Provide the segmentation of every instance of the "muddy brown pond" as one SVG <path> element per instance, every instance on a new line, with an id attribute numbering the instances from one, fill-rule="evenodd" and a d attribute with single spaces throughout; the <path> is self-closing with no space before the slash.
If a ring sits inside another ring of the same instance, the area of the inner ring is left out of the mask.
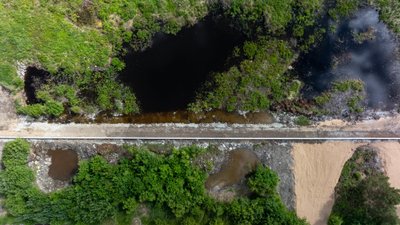
<path id="1" fill-rule="evenodd" d="M 48 154 L 51 158 L 51 166 L 50 164 L 48 175 L 55 180 L 68 181 L 74 176 L 78 169 L 78 156 L 76 152 L 72 150 L 64 150 L 58 149 L 60 150 L 52 150 L 48 151 Z"/>
<path id="2" fill-rule="evenodd" d="M 245 176 L 254 171 L 256 167 L 260 162 L 257 156 L 254 152 L 247 150 L 235 150 L 231 152 L 230 151 L 228 159 L 222 166 L 221 170 L 218 172 L 209 176 L 206 182 L 206 189 L 221 189 L 225 187 L 240 183 L 245 177 Z"/>

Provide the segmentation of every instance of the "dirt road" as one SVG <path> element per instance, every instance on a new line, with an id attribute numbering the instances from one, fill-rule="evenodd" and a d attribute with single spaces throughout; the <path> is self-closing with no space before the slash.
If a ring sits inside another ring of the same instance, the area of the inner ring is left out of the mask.
<path id="1" fill-rule="evenodd" d="M 45 137 L 49 138 L 56 137 L 88 137 L 111 138 L 128 137 L 140 139 L 143 138 L 153 138 L 158 139 L 178 137 L 195 139 L 200 138 L 267 138 L 345 138 L 349 139 L 354 138 L 396 138 L 400 137 L 400 129 L 391 129 L 400 125 L 396 120 L 387 119 L 385 120 L 368 121 L 353 125 L 337 126 L 321 126 L 299 127 L 285 127 L 280 124 L 257 125 L 221 124 L 145 124 L 73 124 L 61 124 L 39 123 L 15 122 L 11 121 L 7 126 L 0 127 L 0 138 L 28 137 Z"/>

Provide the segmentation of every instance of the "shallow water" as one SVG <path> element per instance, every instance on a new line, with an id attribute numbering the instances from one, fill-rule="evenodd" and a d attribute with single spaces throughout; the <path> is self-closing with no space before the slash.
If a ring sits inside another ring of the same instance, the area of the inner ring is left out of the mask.
<path id="1" fill-rule="evenodd" d="M 51 166 L 50 164 L 48 175 L 55 180 L 68 181 L 74 176 L 78 169 L 78 156 L 76 152 L 72 150 L 51 150 L 47 152 L 49 153 L 48 154 L 51 158 Z"/>
<path id="2" fill-rule="evenodd" d="M 369 8 L 359 10 L 353 17 L 337 24 L 336 32 L 328 32 L 323 41 L 319 46 L 308 54 L 301 57 L 296 68 L 299 70 L 300 76 L 305 82 L 306 86 L 304 93 L 306 97 L 312 97 L 328 89 L 332 81 L 337 81 L 349 79 L 360 79 L 365 83 L 368 106 L 375 109 L 391 109 L 400 98 L 400 65 L 398 44 L 386 25 L 379 20 L 379 15 L 376 10 Z M 326 29 L 329 30 L 329 25 L 335 25 L 331 21 Z"/>
<path id="3" fill-rule="evenodd" d="M 206 182 L 206 189 L 212 189 L 216 188 L 218 189 L 240 183 L 245 177 L 245 176 L 253 171 L 259 163 L 259 160 L 257 156 L 254 152 L 247 150 L 235 150 L 231 152 L 230 151 L 228 160 L 223 164 L 221 170 L 218 172 L 209 176 Z"/>

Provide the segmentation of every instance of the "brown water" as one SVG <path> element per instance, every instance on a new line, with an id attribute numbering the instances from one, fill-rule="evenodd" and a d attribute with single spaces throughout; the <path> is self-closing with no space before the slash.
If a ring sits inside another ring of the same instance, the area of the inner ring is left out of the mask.
<path id="1" fill-rule="evenodd" d="M 206 182 L 206 188 L 208 189 L 219 188 L 217 189 L 240 183 L 245 177 L 245 176 L 254 171 L 256 167 L 260 162 L 257 156 L 254 152 L 247 150 L 235 150 L 231 152 L 230 151 L 228 160 L 223 164 L 221 170 L 218 172 L 209 176 Z"/>
<path id="2" fill-rule="evenodd" d="M 98 115 L 95 119 L 91 119 L 84 117 L 62 118 L 61 120 L 63 121 L 81 123 L 87 123 L 91 122 L 98 123 L 141 123 L 145 124 L 154 123 L 212 123 L 216 122 L 227 123 L 252 124 L 269 124 L 274 122 L 274 118 L 270 113 L 266 112 L 248 113 L 245 115 L 241 115 L 237 113 L 229 113 L 221 111 L 215 111 L 200 113 L 194 113 L 181 110 L 183 111 L 168 112 L 146 113 L 142 113 L 137 115 L 125 116 L 115 116 L 104 114 Z"/>
<path id="3" fill-rule="evenodd" d="M 51 158 L 51 166 L 50 164 L 48 175 L 52 178 L 58 180 L 64 181 L 68 181 L 74 176 L 77 171 L 78 167 L 78 156 L 76 152 L 71 150 L 51 150 L 47 152 L 49 153 L 48 154 Z"/>

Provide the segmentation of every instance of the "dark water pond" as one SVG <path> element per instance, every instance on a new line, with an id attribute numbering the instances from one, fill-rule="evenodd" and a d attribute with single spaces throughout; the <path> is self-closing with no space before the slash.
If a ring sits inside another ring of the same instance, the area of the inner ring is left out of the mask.
<path id="1" fill-rule="evenodd" d="M 235 150 L 231 152 L 230 151 L 228 159 L 222 166 L 221 170 L 214 174 L 210 175 L 206 181 L 206 188 L 209 189 L 218 188 L 222 188 L 236 184 L 240 183 L 248 174 L 255 170 L 256 166 L 260 163 L 258 157 L 254 152 L 247 150 Z"/>
<path id="2" fill-rule="evenodd" d="M 48 154 L 51 158 L 51 166 L 50 164 L 48 175 L 52 178 L 58 180 L 64 181 L 68 181 L 74 176 L 78 169 L 78 156 L 76 152 L 72 150 L 51 150 L 47 152 L 49 153 Z"/>
<path id="3" fill-rule="evenodd" d="M 24 90 L 26 94 L 28 104 L 32 104 L 39 103 L 39 101 L 36 97 L 36 91 L 39 90 L 42 85 L 47 83 L 47 81 L 50 77 L 51 76 L 49 72 L 45 70 L 39 69 L 35 67 L 28 67 L 26 71 L 25 76 Z"/>
<path id="4" fill-rule="evenodd" d="M 208 16 L 202 21 L 191 27 L 183 29 L 176 35 L 156 34 L 152 47 L 143 52 L 130 54 L 125 58 L 126 68 L 120 75 L 120 79 L 127 84 L 132 87 L 140 103 L 141 109 L 145 112 L 160 112 L 180 110 L 187 108 L 188 103 L 193 102 L 196 92 L 207 79 L 209 74 L 214 71 L 220 71 L 227 69 L 226 60 L 231 54 L 234 47 L 240 44 L 244 41 L 243 35 L 231 28 L 227 22 Z"/>
<path id="5" fill-rule="evenodd" d="M 389 109 L 394 107 L 394 102 L 398 102 L 400 95 L 400 66 L 398 45 L 396 41 L 385 24 L 380 21 L 378 12 L 374 9 L 367 8 L 359 10 L 353 17 L 338 24 L 336 32 L 328 32 L 320 46 L 310 52 L 309 54 L 302 56 L 296 67 L 306 85 L 305 94 L 308 97 L 312 97 L 328 89 L 332 81 L 351 79 L 360 79 L 365 83 L 368 105 L 373 108 L 378 109 Z"/>

